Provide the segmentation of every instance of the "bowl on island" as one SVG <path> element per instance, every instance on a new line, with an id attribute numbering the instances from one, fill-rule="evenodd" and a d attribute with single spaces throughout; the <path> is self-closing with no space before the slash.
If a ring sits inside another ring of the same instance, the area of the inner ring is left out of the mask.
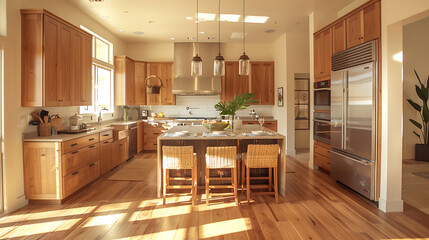
<path id="1" fill-rule="evenodd" d="M 221 120 L 203 120 L 202 125 L 208 129 L 212 131 L 221 131 L 225 129 L 229 126 L 229 124 L 228 122 L 224 122 Z"/>

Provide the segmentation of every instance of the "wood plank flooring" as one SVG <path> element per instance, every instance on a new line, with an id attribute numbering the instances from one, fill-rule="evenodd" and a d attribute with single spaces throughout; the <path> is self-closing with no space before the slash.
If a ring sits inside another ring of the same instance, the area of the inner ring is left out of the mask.
<path id="1" fill-rule="evenodd" d="M 241 205 L 236 207 L 233 199 L 212 200 L 210 206 L 205 205 L 205 196 L 200 194 L 195 208 L 190 205 L 188 197 L 168 198 L 168 205 L 162 206 L 162 199 L 156 197 L 156 174 L 154 169 L 142 182 L 120 181 L 110 181 L 106 179 L 118 169 L 112 171 L 86 188 L 63 205 L 30 205 L 0 219 L 0 239 L 174 239 L 347 239 L 384 239 L 429 238 L 429 216 L 409 205 L 405 205 L 405 211 L 401 213 L 384 213 L 378 210 L 374 204 L 352 193 L 321 172 L 308 169 L 303 162 L 288 157 L 287 164 L 287 179 L 286 198 L 280 197 L 280 203 L 276 205 L 273 196 L 257 195 L 251 204 L 247 204 L 244 194 L 240 193 Z M 156 165 L 156 154 L 139 154 L 137 157 L 146 159 L 148 164 Z"/>

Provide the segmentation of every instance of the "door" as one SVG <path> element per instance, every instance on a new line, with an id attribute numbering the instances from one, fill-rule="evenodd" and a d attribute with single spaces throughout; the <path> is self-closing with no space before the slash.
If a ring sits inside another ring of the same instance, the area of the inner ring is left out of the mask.
<path id="1" fill-rule="evenodd" d="M 109 139 L 102 142 L 100 142 L 100 173 L 101 175 L 111 170 L 114 166 L 112 154 L 112 145 L 113 139 Z"/>
<path id="2" fill-rule="evenodd" d="M 71 47 L 74 51 L 71 51 L 71 66 L 70 77 L 73 84 L 73 88 L 75 89 L 73 97 L 73 105 L 80 106 L 81 104 L 82 96 L 86 93 L 81 91 L 83 82 L 82 74 L 83 70 L 83 66 L 82 62 L 83 56 L 83 35 L 78 32 L 73 30 L 71 37 Z"/>
<path id="3" fill-rule="evenodd" d="M 347 118 L 345 130 L 345 139 L 344 148 L 346 152 L 356 155 L 369 160 L 374 160 L 372 157 L 372 149 L 373 111 L 373 107 L 375 103 L 373 91 L 374 91 L 375 77 L 374 71 L 375 67 L 373 62 L 366 64 L 354 67 L 348 69 L 348 83 L 346 87 L 346 92 L 347 94 L 346 99 L 347 103 L 346 108 L 347 114 Z"/>
<path id="4" fill-rule="evenodd" d="M 364 21 L 363 25 L 364 31 L 364 40 L 365 42 L 379 38 L 381 34 L 381 2 L 379 1 L 367 7 L 363 10 Z"/>
<path id="5" fill-rule="evenodd" d="M 347 48 L 350 48 L 360 44 L 363 42 L 363 34 L 364 36 L 363 29 L 363 11 L 359 11 L 346 19 L 347 25 Z"/>
<path id="6" fill-rule="evenodd" d="M 58 44 L 58 60 L 57 65 L 58 73 L 57 71 L 58 90 L 60 98 L 59 99 L 59 105 L 64 106 L 73 106 L 73 82 L 71 78 L 71 62 L 72 50 L 71 46 L 72 32 L 73 30 L 65 25 L 61 24 L 59 29 Z"/>
<path id="7" fill-rule="evenodd" d="M 59 83 L 57 80 L 57 73 L 58 51 L 58 39 L 60 23 L 53 19 L 45 15 L 44 20 L 44 69 L 45 78 L 44 87 L 44 106 L 59 106 L 59 98 L 60 100 L 59 91 Z"/>
<path id="8" fill-rule="evenodd" d="M 347 70 L 340 70 L 338 71 L 333 71 L 331 74 L 331 137 L 330 141 L 332 148 L 334 148 L 342 150 L 344 146 L 343 136 L 344 110 L 343 112 L 344 106 L 344 99 L 343 95 L 344 85 L 344 81 L 347 75 Z"/>
<path id="9" fill-rule="evenodd" d="M 92 93 L 93 95 L 92 87 L 93 83 L 92 72 L 92 37 L 86 36 L 84 36 L 83 39 L 82 62 L 82 81 L 81 88 L 77 90 L 82 91 L 81 100 L 81 105 L 86 106 L 91 106 L 92 104 L 93 98 Z"/>
<path id="10" fill-rule="evenodd" d="M 136 60 L 135 65 L 135 88 L 136 94 L 135 92 L 136 105 L 146 105 L 146 88 L 145 84 L 146 74 L 146 63 L 142 62 L 137 62 Z"/>
<path id="11" fill-rule="evenodd" d="M 139 154 L 142 150 L 143 152 L 144 140 L 144 122 L 140 122 L 138 123 L 137 136 L 137 151 Z"/>
<path id="12" fill-rule="evenodd" d="M 162 71 L 161 75 L 161 79 L 163 79 L 164 85 L 164 86 L 161 90 L 161 105 L 174 105 L 176 104 L 176 100 L 175 96 L 172 92 L 173 82 L 173 63 L 162 63 L 162 68 L 161 66 Z"/>
<path id="13" fill-rule="evenodd" d="M 128 58 L 125 58 L 125 82 L 126 92 L 125 90 L 126 95 L 125 96 L 127 105 L 135 105 L 136 101 L 136 97 L 135 96 L 136 92 L 135 87 L 135 68 L 134 61 Z"/>
<path id="14" fill-rule="evenodd" d="M 259 101 L 254 105 L 274 105 L 274 62 L 251 62 L 250 84 L 251 88 L 251 92 L 256 95 L 254 99 Z"/>
<path id="15" fill-rule="evenodd" d="M 333 34 L 333 42 L 332 46 L 333 50 L 333 54 L 334 54 L 341 51 L 346 50 L 346 24 L 345 20 L 342 20 L 334 25 L 332 28 Z"/>

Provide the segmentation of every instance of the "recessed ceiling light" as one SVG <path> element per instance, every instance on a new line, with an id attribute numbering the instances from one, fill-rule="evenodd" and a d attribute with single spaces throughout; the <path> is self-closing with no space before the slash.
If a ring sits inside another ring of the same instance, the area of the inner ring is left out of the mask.
<path id="1" fill-rule="evenodd" d="M 138 35 L 142 35 L 145 33 L 141 31 L 136 31 L 134 32 L 133 33 L 133 34 Z"/>
<path id="2" fill-rule="evenodd" d="M 274 24 L 279 24 L 280 22 L 279 21 L 275 21 Z"/>
<path id="3" fill-rule="evenodd" d="M 175 38 L 173 37 L 171 38 L 169 39 L 171 40 L 175 40 Z"/>
<path id="4" fill-rule="evenodd" d="M 188 40 L 194 40 L 196 38 L 192 37 L 187 37 Z"/>
<path id="5" fill-rule="evenodd" d="M 108 19 L 110 17 L 108 16 L 103 16 L 104 19 Z"/>
<path id="6" fill-rule="evenodd" d="M 198 13 L 198 17 L 199 21 L 214 21 L 216 16 L 216 14 L 210 13 Z"/>
<path id="7" fill-rule="evenodd" d="M 265 33 L 273 33 L 277 30 L 271 29 L 267 29 L 269 30 L 265 30 Z"/>
<path id="8" fill-rule="evenodd" d="M 121 29 L 118 31 L 122 32 L 125 30 Z"/>
<path id="9" fill-rule="evenodd" d="M 242 15 L 232 14 L 220 14 L 220 19 L 221 21 L 232 22 L 238 22 L 241 16 Z"/>
<path id="10" fill-rule="evenodd" d="M 216 38 L 214 37 L 209 37 L 206 39 L 210 40 L 214 40 Z"/>
<path id="11" fill-rule="evenodd" d="M 123 11 L 123 13 L 128 13 L 128 11 Z"/>
<path id="12" fill-rule="evenodd" d="M 147 22 L 150 24 L 151 24 L 155 22 L 156 21 L 151 20 Z"/>
<path id="13" fill-rule="evenodd" d="M 193 17 L 188 16 L 184 18 L 188 19 L 186 20 L 193 20 Z"/>
<path id="14" fill-rule="evenodd" d="M 298 25 L 299 25 L 302 23 L 300 22 L 295 23 Z"/>
<path id="15" fill-rule="evenodd" d="M 245 18 L 245 22 L 250 23 L 265 23 L 268 19 L 270 17 L 264 16 L 248 16 Z"/>
<path id="16" fill-rule="evenodd" d="M 205 34 L 205 32 L 198 32 L 201 34 Z"/>

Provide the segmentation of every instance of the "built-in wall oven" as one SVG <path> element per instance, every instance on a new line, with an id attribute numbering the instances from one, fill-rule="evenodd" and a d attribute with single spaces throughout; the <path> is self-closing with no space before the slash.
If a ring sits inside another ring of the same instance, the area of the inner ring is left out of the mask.
<path id="1" fill-rule="evenodd" d="M 331 100 L 330 79 L 325 81 L 315 82 L 314 85 L 314 112 L 313 131 L 314 139 L 325 143 L 330 144 L 331 127 L 330 122 L 331 118 L 330 114 L 331 106 Z"/>

